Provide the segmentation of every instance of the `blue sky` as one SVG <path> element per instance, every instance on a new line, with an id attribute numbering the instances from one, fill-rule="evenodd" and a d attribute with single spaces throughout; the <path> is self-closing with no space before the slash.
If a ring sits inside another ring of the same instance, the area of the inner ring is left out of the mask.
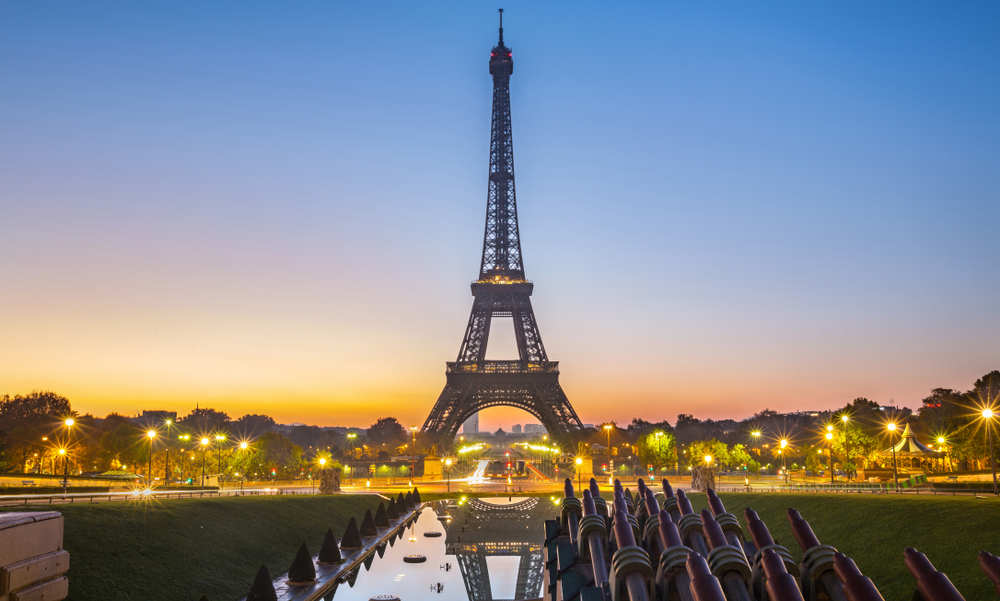
<path id="1" fill-rule="evenodd" d="M 373 402 L 413 423 L 421 423 L 443 386 L 443 362 L 455 359 L 471 305 L 467 283 L 477 275 L 485 209 L 491 87 L 486 60 L 497 36 L 496 5 L 483 3 L 172 3 L 164 5 L 53 2 L 0 4 L 0 330 L 0 394 L 53 388 L 95 413 L 210 404 L 238 413 L 263 410 L 289 422 L 360 423 L 374 417 Z M 790 410 L 841 405 L 857 396 L 914 405 L 934 386 L 965 388 L 1000 362 L 1000 243 L 995 229 L 1000 215 L 1000 6 L 994 3 L 635 3 L 505 3 L 505 40 L 515 54 L 511 93 L 519 210 L 527 276 L 536 282 L 534 304 L 550 357 L 561 361 L 563 385 L 584 421 L 674 418 L 680 412 L 741 418 L 765 407 Z M 513 336 L 494 332 L 493 357 L 513 354 Z M 526 415 L 495 410 L 494 423 L 518 423 Z"/>

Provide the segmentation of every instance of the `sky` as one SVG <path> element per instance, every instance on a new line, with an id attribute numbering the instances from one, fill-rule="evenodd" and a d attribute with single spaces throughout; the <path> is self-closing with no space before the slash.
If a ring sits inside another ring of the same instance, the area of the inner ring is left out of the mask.
<path id="1" fill-rule="evenodd" d="M 478 275 L 486 199 L 492 85 L 487 62 L 497 39 L 496 3 L 3 2 L 0 16 L 0 396 L 48 389 L 68 397 L 79 412 L 188 411 L 197 404 L 239 415 L 264 412 L 282 422 L 364 426 L 387 414 L 420 426 L 445 385 L 444 363 L 456 358 L 471 307 L 470 282 Z M 858 396 L 914 407 L 935 387 L 966 389 L 1000 363 L 1000 7 L 995 2 L 763 3 L 725 2 L 547 3 L 504 2 L 504 40 L 514 53 L 511 99 L 521 238 L 527 275 L 535 284 L 532 301 L 549 358 L 560 362 L 561 384 L 584 422 L 676 419 L 677 414 L 740 419 L 766 408 L 789 411 L 840 407 Z M 514 358 L 513 330 L 494 325 L 488 358 Z M 535 421 L 515 409 L 490 409 L 482 415 L 484 428 Z"/>

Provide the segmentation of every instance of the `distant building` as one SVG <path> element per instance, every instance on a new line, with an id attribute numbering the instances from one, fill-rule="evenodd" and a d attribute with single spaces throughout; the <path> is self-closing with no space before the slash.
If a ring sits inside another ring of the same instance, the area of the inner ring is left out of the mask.
<path id="1" fill-rule="evenodd" d="M 546 433 L 546 429 L 542 425 L 538 424 L 525 424 L 523 430 L 525 434 L 542 434 Z"/>
<path id="2" fill-rule="evenodd" d="M 520 435 L 522 432 L 522 427 L 520 424 L 516 424 L 512 426 L 511 430 L 512 434 L 515 434 Z"/>
<path id="3" fill-rule="evenodd" d="M 464 422 L 463 427 L 463 435 L 474 435 L 479 433 L 479 416 L 478 412 L 471 416 Z"/>

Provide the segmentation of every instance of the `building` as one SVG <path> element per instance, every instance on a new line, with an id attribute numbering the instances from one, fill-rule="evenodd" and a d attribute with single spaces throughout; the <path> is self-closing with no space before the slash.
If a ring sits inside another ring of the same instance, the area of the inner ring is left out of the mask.
<path id="1" fill-rule="evenodd" d="M 474 435 L 479 433 L 479 416 L 478 412 L 471 416 L 464 422 L 462 431 L 464 435 Z"/>
<path id="2" fill-rule="evenodd" d="M 525 434 L 546 434 L 546 429 L 542 425 L 538 424 L 525 424 L 523 430 Z"/>
<path id="3" fill-rule="evenodd" d="M 512 426 L 511 430 L 512 434 L 514 434 L 518 435 L 522 434 L 522 427 L 520 424 L 516 424 Z"/>

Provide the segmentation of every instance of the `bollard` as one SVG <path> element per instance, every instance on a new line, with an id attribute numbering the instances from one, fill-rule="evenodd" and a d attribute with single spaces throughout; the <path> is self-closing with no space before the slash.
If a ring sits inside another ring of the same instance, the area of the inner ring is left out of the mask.
<path id="1" fill-rule="evenodd" d="M 311 556 L 305 543 L 302 543 L 297 552 L 287 573 L 287 580 L 289 585 L 297 586 L 310 584 L 316 582 L 316 571 Z"/>
<path id="2" fill-rule="evenodd" d="M 720 583 L 716 577 L 712 574 L 707 563 L 703 557 L 695 551 L 688 555 L 686 564 L 690 582 L 691 592 L 695 601 L 727 601 Z"/>
<path id="3" fill-rule="evenodd" d="M 766 589 L 770 601 L 804 601 L 795 578 L 786 571 L 783 558 L 773 549 L 763 549 L 761 562 L 766 576 Z"/>
<path id="4" fill-rule="evenodd" d="M 608 508 L 606 500 L 601 497 L 599 486 L 595 478 L 591 478 L 590 481 L 589 486 L 598 514 L 602 517 L 608 517 Z"/>
<path id="5" fill-rule="evenodd" d="M 683 601 L 693 601 L 690 577 L 686 569 L 687 558 L 693 551 L 688 547 L 683 545 L 679 531 L 666 510 L 661 510 L 658 514 L 658 530 L 660 547 L 665 550 L 660 554 L 656 578 L 656 585 L 662 599 L 669 599 L 674 598 L 674 592 Z"/>
<path id="6" fill-rule="evenodd" d="M 665 497 L 662 508 L 668 511 L 672 518 L 676 523 L 680 518 L 680 513 L 677 504 L 677 499 L 672 488 L 667 479 L 663 479 L 661 484 Z"/>
<path id="7" fill-rule="evenodd" d="M 574 488 L 570 478 L 566 478 L 564 488 L 565 495 L 561 505 L 561 522 L 569 533 L 571 543 L 575 549 L 579 552 L 579 542 L 577 538 L 582 509 L 580 499 L 575 498 Z"/>
<path id="8" fill-rule="evenodd" d="M 834 571 L 843 584 L 844 593 L 848 601 L 884 601 L 882 596 L 870 579 L 862 574 L 854 561 L 842 553 L 835 553 L 834 558 Z"/>
<path id="9" fill-rule="evenodd" d="M 343 559 L 335 537 L 331 529 L 328 529 L 320 549 L 317 560 L 321 564 L 333 564 L 342 563 Z"/>
<path id="10" fill-rule="evenodd" d="M 808 601 L 816 601 L 818 594 L 818 590 L 821 586 L 832 601 L 847 601 L 843 591 L 843 585 L 833 570 L 834 556 L 837 552 L 834 547 L 827 545 L 821 545 L 807 521 L 802 518 L 797 510 L 789 508 L 787 512 L 787 517 L 790 523 L 793 535 L 803 552 L 802 560 L 800 566 L 801 576 L 800 581 L 804 598 Z"/>
<path id="11" fill-rule="evenodd" d="M 624 512 L 617 510 L 614 523 L 614 531 L 618 550 L 613 554 L 611 572 L 609 583 L 612 595 L 612 601 L 648 601 L 650 597 L 649 583 L 654 576 L 647 552 L 636 545 L 634 533 Z"/>
<path id="12" fill-rule="evenodd" d="M 665 548 L 658 544 L 658 536 L 659 510 L 653 491 L 648 488 L 644 488 L 644 506 L 647 516 L 644 523 L 643 540 L 644 545 L 651 557 L 657 557 Z"/>
<path id="13" fill-rule="evenodd" d="M 682 490 L 677 490 L 677 503 L 680 514 L 680 518 L 677 521 L 682 538 L 687 544 L 690 547 L 699 553 L 703 558 L 709 556 L 709 550 L 706 544 L 702 533 L 703 525 L 701 520 L 698 515 L 694 514 L 690 501 Z"/>
<path id="14" fill-rule="evenodd" d="M 745 544 L 742 529 L 736 516 L 726 511 L 722 501 L 713 489 L 708 489 L 707 494 L 709 504 L 716 520 L 722 528 L 730 544 L 746 553 Z"/>
<path id="15" fill-rule="evenodd" d="M 954 586 L 945 574 L 935 569 L 926 556 L 915 549 L 907 547 L 904 551 L 905 563 L 910 572 L 917 580 L 917 591 L 924 601 L 964 601 L 964 598 Z"/>
<path id="16" fill-rule="evenodd" d="M 590 490 L 585 490 L 583 501 L 583 517 L 580 523 L 578 538 L 580 542 L 579 553 L 581 559 L 585 560 L 589 559 L 592 566 L 594 585 L 600 587 L 604 582 L 608 582 L 608 572 L 606 567 L 603 540 L 608 535 L 605 519 L 597 512 L 595 502 Z"/>
<path id="17" fill-rule="evenodd" d="M 363 547 L 363 541 L 356 520 L 353 516 L 350 520 L 342 538 L 340 547 L 343 549 L 353 549 Z"/>
<path id="18" fill-rule="evenodd" d="M 261 565 L 255 577 L 250 590 L 244 601 L 277 601 L 277 596 L 268 571 L 265 565 Z"/>
<path id="19" fill-rule="evenodd" d="M 1000 594 L 1000 558 L 991 554 L 984 550 L 979 553 L 978 557 L 981 571 L 987 576 L 994 585 L 999 596 Z"/>
<path id="20" fill-rule="evenodd" d="M 751 590 L 757 598 L 762 599 L 766 596 L 766 574 L 761 563 L 763 551 L 769 549 L 775 551 L 782 559 L 785 565 L 785 570 L 794 577 L 798 577 L 800 573 L 799 567 L 792 557 L 788 549 L 775 543 L 766 526 L 753 509 L 747 508 L 744 513 L 753 546 L 756 548 L 752 563 L 751 578 Z"/>
<path id="21" fill-rule="evenodd" d="M 701 512 L 701 518 L 703 525 L 703 534 L 711 550 L 708 556 L 708 564 L 712 572 L 720 581 L 729 601 L 752 601 L 748 586 L 751 574 L 750 566 L 742 550 L 728 543 L 726 536 L 718 522 L 714 518 L 711 511 L 707 509 Z"/>

